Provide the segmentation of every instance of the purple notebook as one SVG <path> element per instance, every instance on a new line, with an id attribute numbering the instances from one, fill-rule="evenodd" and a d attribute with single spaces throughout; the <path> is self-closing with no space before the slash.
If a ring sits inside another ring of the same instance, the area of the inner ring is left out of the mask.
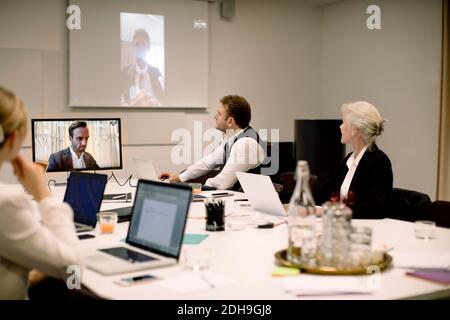
<path id="1" fill-rule="evenodd" d="M 407 272 L 406 275 L 414 276 L 420 278 L 431 281 L 446 285 L 450 285 L 450 270 L 446 269 L 417 269 L 411 272 Z"/>

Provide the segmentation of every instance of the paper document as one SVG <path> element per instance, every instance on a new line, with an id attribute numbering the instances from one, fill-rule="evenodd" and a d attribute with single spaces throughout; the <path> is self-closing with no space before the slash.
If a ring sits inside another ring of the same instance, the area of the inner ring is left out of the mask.
<path id="1" fill-rule="evenodd" d="M 400 252 L 393 251 L 391 255 L 393 256 L 393 263 L 395 267 L 400 268 L 424 268 L 445 269 L 450 268 L 450 253 L 446 252 L 414 252 L 398 251 Z"/>
<path id="2" fill-rule="evenodd" d="M 201 290 L 212 290 L 218 287 L 228 285 L 236 281 L 235 280 L 227 276 L 221 274 L 215 273 L 209 271 L 199 272 L 194 272 L 188 271 L 183 275 L 176 277 L 159 281 L 158 285 L 171 290 L 181 293 L 186 293 Z"/>
<path id="3" fill-rule="evenodd" d="M 298 296 L 334 295 L 343 294 L 369 294 L 373 291 L 367 283 L 367 278 L 344 276 L 329 276 L 329 277 L 309 275 L 301 275 L 296 277 L 283 278 L 283 287 L 285 292 Z"/>
<path id="4" fill-rule="evenodd" d="M 201 202 L 207 199 L 218 199 L 220 198 L 233 196 L 233 193 L 231 192 L 209 192 L 207 193 L 193 194 L 193 202 Z"/>

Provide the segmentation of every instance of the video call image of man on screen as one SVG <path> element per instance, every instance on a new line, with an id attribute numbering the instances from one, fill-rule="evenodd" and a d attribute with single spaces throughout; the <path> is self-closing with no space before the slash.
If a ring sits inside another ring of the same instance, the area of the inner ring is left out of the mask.
<path id="1" fill-rule="evenodd" d="M 89 137 L 89 129 L 86 122 L 82 121 L 74 121 L 69 127 L 68 133 L 71 144 L 68 148 L 51 154 L 48 161 L 47 171 L 61 171 L 77 169 L 96 170 L 100 168 L 92 155 L 84 150 L 86 150 Z"/>
<path id="2" fill-rule="evenodd" d="M 122 106 L 162 106 L 161 100 L 163 93 L 163 88 L 161 84 L 162 79 L 162 75 L 158 67 L 150 65 L 147 61 L 147 57 L 151 49 L 150 35 L 145 29 L 141 28 L 135 30 L 132 41 L 132 51 L 134 51 L 134 58 L 135 62 L 124 67 L 122 71 L 122 78 L 124 82 L 124 87 L 122 97 Z"/>

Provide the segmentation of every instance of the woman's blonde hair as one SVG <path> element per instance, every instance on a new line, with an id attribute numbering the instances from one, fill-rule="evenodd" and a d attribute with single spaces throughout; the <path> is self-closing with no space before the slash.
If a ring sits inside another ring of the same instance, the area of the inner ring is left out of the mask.
<path id="1" fill-rule="evenodd" d="M 4 88 L 0 87 L 0 148 L 4 143 L 9 135 L 13 132 L 26 126 L 28 118 L 23 102 L 12 92 Z"/>
<path id="2" fill-rule="evenodd" d="M 350 103 L 343 104 L 341 108 L 342 114 L 346 114 L 350 125 L 356 127 L 360 133 L 367 145 L 371 146 L 376 142 L 376 137 L 382 134 L 384 130 L 384 125 L 386 121 L 382 117 L 376 107 L 369 103 L 364 101 L 359 101 Z"/>

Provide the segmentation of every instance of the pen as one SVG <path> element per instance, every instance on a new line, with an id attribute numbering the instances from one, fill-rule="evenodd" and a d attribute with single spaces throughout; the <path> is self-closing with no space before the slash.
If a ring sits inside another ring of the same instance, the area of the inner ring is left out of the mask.
<path id="1" fill-rule="evenodd" d="M 270 222 L 269 223 L 258 225 L 257 227 L 261 229 L 265 229 L 274 228 L 274 223 Z"/>
<path id="2" fill-rule="evenodd" d="M 274 223 L 274 227 L 287 223 L 288 222 L 284 220 L 275 224 Z"/>
<path id="3" fill-rule="evenodd" d="M 226 192 L 222 192 L 224 193 L 212 193 L 212 197 L 213 196 L 228 195 L 230 193 Z"/>
<path id="4" fill-rule="evenodd" d="M 237 202 L 244 201 L 248 201 L 248 199 L 236 199 L 233 201 Z"/>
<path id="5" fill-rule="evenodd" d="M 208 284 L 211 289 L 214 289 L 215 287 L 215 285 L 209 280 L 203 275 L 205 274 L 200 274 L 200 277 Z"/>

